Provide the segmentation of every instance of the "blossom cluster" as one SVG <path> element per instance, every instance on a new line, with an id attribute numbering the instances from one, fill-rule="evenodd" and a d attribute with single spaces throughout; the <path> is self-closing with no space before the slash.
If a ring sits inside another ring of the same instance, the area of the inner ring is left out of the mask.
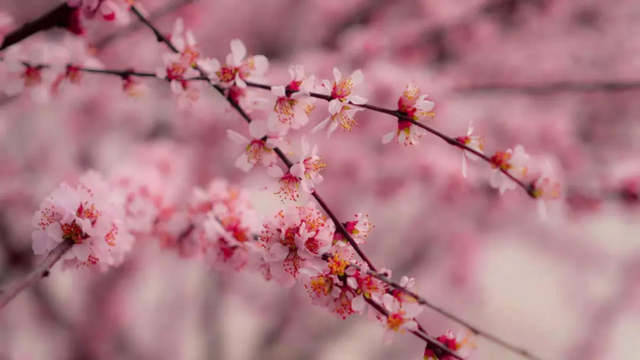
<path id="1" fill-rule="evenodd" d="M 88 267 L 95 268 L 105 271 L 110 267 L 119 266 L 124 260 L 125 255 L 132 249 L 134 238 L 129 232 L 124 223 L 124 212 L 123 203 L 117 198 L 107 182 L 97 172 L 88 172 L 80 180 L 78 185 L 74 187 L 64 183 L 47 197 L 41 204 L 33 219 L 33 225 L 35 229 L 32 234 L 33 242 L 33 250 L 36 255 L 44 254 L 54 249 L 57 245 L 66 240 L 70 240 L 74 243 L 70 251 L 63 256 L 64 267 Z"/>

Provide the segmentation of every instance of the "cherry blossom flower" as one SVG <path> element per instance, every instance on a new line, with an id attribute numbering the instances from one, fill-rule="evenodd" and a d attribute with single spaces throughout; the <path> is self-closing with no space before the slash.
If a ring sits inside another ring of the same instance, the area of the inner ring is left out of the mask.
<path id="1" fill-rule="evenodd" d="M 102 69 L 103 65 L 99 60 L 93 57 L 86 44 L 82 38 L 74 37 L 66 37 L 62 48 L 58 48 L 56 61 L 52 65 L 50 69 L 58 74 L 52 85 L 52 92 L 56 93 L 66 84 L 80 84 L 83 74 L 80 69 L 84 67 L 95 69 Z"/>
<path id="2" fill-rule="evenodd" d="M 168 38 L 175 47 L 180 53 L 183 61 L 192 66 L 196 66 L 198 58 L 200 57 L 200 50 L 192 30 L 184 30 L 184 22 L 182 18 L 179 18 L 175 21 L 172 33 Z"/>
<path id="3" fill-rule="evenodd" d="M 156 77 L 169 80 L 172 92 L 178 96 L 178 107 L 183 110 L 189 108 L 194 102 L 198 101 L 202 86 L 201 82 L 195 81 L 188 81 L 187 79 L 197 77 L 199 74 L 185 59 L 181 54 L 168 53 L 163 56 L 164 67 L 156 69 Z"/>
<path id="4" fill-rule="evenodd" d="M 323 80 L 322 84 L 324 92 L 329 94 L 332 99 L 329 103 L 329 109 L 338 107 L 337 103 L 347 103 L 349 102 L 356 105 L 363 105 L 369 100 L 355 93 L 356 87 L 364 81 L 364 76 L 361 70 L 356 70 L 350 77 L 346 78 L 342 75 L 338 68 L 333 68 L 334 82 L 332 83 L 328 80 Z"/>
<path id="5" fill-rule="evenodd" d="M 3 67 L 6 72 L 4 82 L 4 90 L 7 95 L 12 96 L 20 94 L 24 91 L 29 91 L 31 99 L 34 103 L 41 104 L 49 103 L 50 95 L 50 86 L 53 82 L 56 76 L 54 72 L 41 66 L 41 64 L 46 64 L 51 58 L 52 52 L 50 47 L 38 44 L 41 46 L 33 46 L 26 55 L 20 46 L 14 46 L 8 49 L 2 63 Z"/>
<path id="6" fill-rule="evenodd" d="M 129 0 L 67 0 L 68 7 L 79 8 L 83 11 L 84 16 L 89 19 L 93 19 L 98 14 L 106 21 L 114 21 L 119 25 L 127 25 L 130 21 L 130 17 L 128 13 L 130 8 L 133 4 L 133 1 Z"/>
<path id="7" fill-rule="evenodd" d="M 435 105 L 432 101 L 426 100 L 427 95 L 418 96 L 420 90 L 415 83 L 411 82 L 406 87 L 398 101 L 398 112 L 410 118 L 415 121 L 422 121 L 433 120 L 435 114 L 433 110 Z M 399 143 L 403 143 L 405 146 L 418 144 L 418 139 L 427 133 L 427 131 L 406 120 L 398 119 L 397 130 L 384 135 L 381 143 L 386 144 L 391 142 L 396 135 Z"/>
<path id="8" fill-rule="evenodd" d="M 320 257 L 330 249 L 334 230 L 333 223 L 318 211 L 313 204 L 305 206 L 290 206 L 276 214 L 273 220 L 268 223 L 264 224 L 264 229 L 261 234 L 261 241 L 265 244 L 266 252 L 264 259 L 269 265 L 270 273 L 277 282 L 286 287 L 293 286 L 300 277 L 301 269 L 320 268 L 325 264 Z"/>
<path id="9" fill-rule="evenodd" d="M 355 214 L 355 220 L 346 222 L 344 224 L 345 229 L 349 232 L 357 244 L 364 244 L 366 239 L 374 226 L 371 222 L 369 222 L 368 216 L 361 213 L 357 213 L 359 214 Z M 342 242 L 347 244 L 347 240 L 342 233 L 336 231 L 333 241 L 334 245 L 338 242 Z"/>
<path id="10" fill-rule="evenodd" d="M 231 41 L 231 47 L 232 53 L 227 56 L 224 64 L 221 64 L 217 59 L 211 58 L 198 61 L 198 66 L 207 74 L 212 83 L 217 84 L 223 88 L 228 89 L 234 86 L 245 88 L 246 86 L 245 80 L 262 77 L 268 68 L 268 59 L 263 55 L 247 56 L 247 51 L 245 46 L 240 39 L 235 39 Z"/>
<path id="11" fill-rule="evenodd" d="M 298 191 L 301 185 L 301 178 L 293 174 L 289 170 L 285 173 L 281 168 L 275 165 L 273 165 L 267 168 L 267 173 L 271 178 L 277 179 L 277 189 L 274 194 L 278 195 L 283 203 L 287 200 L 290 201 L 297 201 L 299 197 L 299 193 Z M 263 188 L 269 190 L 270 186 Z M 301 170 L 299 166 L 297 170 Z"/>
<path id="12" fill-rule="evenodd" d="M 359 264 L 360 270 L 353 268 L 346 269 L 349 276 L 347 279 L 347 285 L 356 292 L 356 296 L 352 301 L 352 307 L 355 312 L 362 313 L 366 308 L 366 300 L 372 300 L 381 305 L 383 295 L 386 294 L 389 288 L 387 284 L 368 273 L 369 268 L 367 264 L 363 263 L 364 264 Z"/>
<path id="13" fill-rule="evenodd" d="M 309 120 L 309 114 L 314 108 L 315 99 L 309 96 L 310 91 L 314 88 L 315 76 L 305 77 L 303 66 L 299 65 L 290 67 L 289 70 L 292 80 L 286 87 L 280 86 L 275 86 L 271 88 L 272 93 L 276 96 L 275 105 L 273 111 L 269 117 L 269 127 L 271 131 L 282 133 L 286 133 L 289 128 L 298 129 L 307 124 Z M 296 92 L 287 95 L 287 90 Z"/>
<path id="14" fill-rule="evenodd" d="M 480 136 L 472 136 L 474 129 L 472 120 L 469 125 L 468 130 L 466 136 L 461 136 L 456 139 L 458 142 L 466 146 L 479 152 L 479 153 L 483 153 L 484 145 L 485 141 L 484 137 Z M 462 150 L 463 154 L 462 161 L 462 173 L 464 177 L 467 177 L 467 159 L 473 160 L 475 161 L 480 159 L 480 157 L 470 151 L 466 150 Z"/>
<path id="15" fill-rule="evenodd" d="M 236 161 L 235 166 L 243 171 L 247 172 L 255 166 L 271 166 L 275 164 L 277 160 L 277 155 L 273 149 L 277 146 L 280 140 L 278 137 L 267 137 L 267 125 L 265 121 L 253 120 L 249 126 L 249 131 L 252 139 L 250 140 L 234 131 L 227 130 L 228 138 L 238 145 L 245 146 L 245 151 Z"/>
<path id="16" fill-rule="evenodd" d="M 449 349 L 457 353 L 466 359 L 475 351 L 476 345 L 471 341 L 469 332 L 461 332 L 456 335 L 450 330 L 447 333 L 436 338 L 436 340 L 443 344 Z M 426 360 L 456 360 L 454 356 L 447 354 L 443 354 L 437 355 L 432 348 L 427 345 L 424 352 L 423 359 Z"/>
<path id="17" fill-rule="evenodd" d="M 382 302 L 385 308 L 389 313 L 386 319 L 385 324 L 387 330 L 384 336 L 384 342 L 388 343 L 392 342 L 396 332 L 403 332 L 407 330 L 413 331 L 418 329 L 417 322 L 413 319 L 422 312 L 423 308 L 416 302 L 399 302 L 396 298 L 389 294 L 384 294 L 382 297 Z"/>
<path id="18" fill-rule="evenodd" d="M 498 188 L 501 195 L 508 189 L 515 189 L 517 185 L 514 181 L 501 171 L 505 171 L 517 178 L 524 178 L 527 174 L 527 163 L 529 162 L 530 156 L 525 153 L 524 147 L 520 145 L 516 145 L 514 149 L 515 150 L 509 149 L 505 152 L 497 151 L 490 159 L 491 165 L 494 170 L 491 178 L 490 183 L 493 188 Z"/>
<path id="19" fill-rule="evenodd" d="M 318 148 L 316 144 L 312 150 L 310 145 L 306 140 L 304 136 L 301 141 L 302 146 L 299 161 L 290 168 L 290 173 L 300 179 L 300 183 L 303 189 L 307 192 L 311 192 L 315 185 L 319 184 L 323 181 L 323 177 L 319 173 L 326 168 L 326 164 L 321 157 L 317 155 Z"/>
<path id="20" fill-rule="evenodd" d="M 52 250 L 65 239 L 73 240 L 74 244 L 71 248 L 63 257 L 66 266 L 89 267 L 97 264 L 103 272 L 110 266 L 117 266 L 123 262 L 125 253 L 131 249 L 133 238 L 124 225 L 122 203 L 118 202 L 109 186 L 100 175 L 94 172 L 88 172 L 81 178 L 78 186 L 72 187 L 64 183 L 41 203 L 40 210 L 35 213 L 33 220 L 33 225 L 36 229 L 32 234 L 34 254 L 39 255 L 44 254 Z"/>
<path id="21" fill-rule="evenodd" d="M 542 218 L 546 218 L 548 209 L 547 208 L 547 204 L 548 202 L 560 199 L 562 193 L 558 167 L 553 165 L 549 159 L 546 159 L 543 164 L 541 173 L 535 182 L 532 183 L 532 189 L 531 193 L 533 197 L 537 199 L 538 211 Z"/>
<path id="22" fill-rule="evenodd" d="M 331 123 L 328 129 L 327 138 L 339 127 L 346 131 L 351 131 L 352 127 L 356 124 L 354 116 L 358 111 L 363 111 L 362 108 L 346 105 L 340 102 L 334 102 L 329 104 L 329 111 L 330 115 L 312 129 L 312 132 L 316 132 L 324 128 L 331 122 Z"/>

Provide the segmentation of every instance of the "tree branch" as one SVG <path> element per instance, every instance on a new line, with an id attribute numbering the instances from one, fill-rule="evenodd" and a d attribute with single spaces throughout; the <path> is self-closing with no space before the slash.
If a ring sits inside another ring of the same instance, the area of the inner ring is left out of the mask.
<path id="1" fill-rule="evenodd" d="M 33 285 L 40 279 L 49 275 L 49 271 L 53 265 L 59 261 L 62 257 L 74 244 L 72 240 L 66 239 L 47 255 L 44 260 L 33 269 L 23 278 L 0 288 L 0 309 L 4 308 L 7 304 L 21 292 Z"/>
<path id="2" fill-rule="evenodd" d="M 57 26 L 64 26 L 70 15 L 73 13 L 74 9 L 69 7 L 66 2 L 53 9 L 36 20 L 26 23 L 22 26 L 14 31 L 6 35 L 2 44 L 0 47 L 0 51 L 20 42 L 37 33 Z"/>

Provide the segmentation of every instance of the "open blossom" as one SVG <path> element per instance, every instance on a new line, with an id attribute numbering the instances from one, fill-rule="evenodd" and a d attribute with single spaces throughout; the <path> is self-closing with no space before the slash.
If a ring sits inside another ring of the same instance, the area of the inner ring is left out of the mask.
<path id="1" fill-rule="evenodd" d="M 450 330 L 447 333 L 436 338 L 437 341 L 444 345 L 449 349 L 457 353 L 466 359 L 475 351 L 476 345 L 471 341 L 470 334 L 465 332 L 461 332 L 456 335 Z M 433 349 L 427 344 L 423 356 L 423 360 L 456 360 L 454 356 L 447 354 L 443 354 L 437 355 Z"/>
<path id="2" fill-rule="evenodd" d="M 103 64 L 99 60 L 92 56 L 91 52 L 82 38 L 74 37 L 67 37 L 63 47 L 58 48 L 58 55 L 55 63 L 50 68 L 58 74 L 52 85 L 52 92 L 55 93 L 61 89 L 66 84 L 80 84 L 83 74 L 80 68 L 85 67 L 95 69 L 99 69 L 103 68 Z"/>
<path id="3" fill-rule="evenodd" d="M 250 170 L 255 166 L 271 166 L 275 164 L 277 160 L 277 155 L 273 149 L 279 144 L 279 137 L 267 137 L 267 125 L 264 121 L 254 120 L 249 124 L 249 131 L 252 139 L 250 140 L 232 130 L 227 130 L 228 137 L 234 142 L 239 145 L 245 146 L 245 150 L 236 161 L 235 166 L 245 172 Z"/>
<path id="4" fill-rule="evenodd" d="M 240 39 L 235 39 L 231 41 L 231 47 L 232 53 L 227 56 L 225 63 L 221 64 L 217 59 L 211 58 L 198 61 L 198 66 L 209 75 L 211 82 L 227 89 L 236 86 L 243 88 L 246 86 L 245 80 L 261 78 L 268 69 L 268 59 L 263 55 L 247 56 L 247 51 L 245 46 Z"/>
<path id="5" fill-rule="evenodd" d="M 466 136 L 461 136 L 455 139 L 462 144 L 483 154 L 485 139 L 481 136 L 472 136 L 473 130 L 474 132 L 473 122 L 470 122 Z M 477 155 L 467 150 L 463 150 L 462 165 L 462 173 L 464 177 L 467 177 L 467 159 L 476 161 L 481 158 L 477 156 Z"/>
<path id="6" fill-rule="evenodd" d="M 384 336 L 384 343 L 391 343 L 396 332 L 403 332 L 407 330 L 414 330 L 418 329 L 417 322 L 413 319 L 422 312 L 423 308 L 416 302 L 399 302 L 396 298 L 389 294 L 382 295 L 382 303 L 389 314 L 384 321 L 387 330 Z"/>
<path id="7" fill-rule="evenodd" d="M 290 170 L 285 173 L 281 168 L 275 165 L 273 165 L 267 168 L 267 174 L 271 177 L 277 180 L 277 190 L 273 193 L 280 197 L 283 203 L 287 200 L 290 201 L 297 201 L 299 197 L 299 189 L 301 185 L 301 178 L 291 173 Z M 265 189 L 270 189 L 270 186 L 266 186 Z"/>
<path id="8" fill-rule="evenodd" d="M 135 3 L 131 0 L 67 0 L 68 7 L 79 8 L 83 11 L 83 15 L 88 19 L 92 19 L 98 15 L 102 17 L 105 21 L 114 21 L 120 25 L 127 25 L 130 21 L 130 17 L 128 13 L 130 8 Z"/>
<path id="9" fill-rule="evenodd" d="M 355 214 L 355 220 L 346 222 L 344 224 L 345 229 L 348 231 L 357 244 L 364 244 L 366 239 L 374 226 L 369 220 L 367 215 L 361 214 L 363 213 Z M 342 233 L 336 232 L 333 239 L 334 244 L 340 242 L 347 243 L 347 240 Z"/>
<path id="10" fill-rule="evenodd" d="M 290 170 L 290 173 L 300 179 L 300 184 L 305 191 L 309 192 L 313 189 L 315 184 L 319 184 L 323 181 L 323 177 L 319 174 L 326 168 L 326 164 L 322 158 L 317 155 L 318 148 L 316 144 L 311 150 L 311 147 L 304 137 L 300 140 L 302 144 L 300 157 L 298 162 L 293 165 Z"/>
<path id="11" fill-rule="evenodd" d="M 358 111 L 363 111 L 362 108 L 352 106 L 344 104 L 341 102 L 333 102 L 329 104 L 329 116 L 312 129 L 312 132 L 316 132 L 326 127 L 330 123 L 327 134 L 327 139 L 339 127 L 346 131 L 350 131 L 356 123 L 354 117 Z"/>
<path id="12" fill-rule="evenodd" d="M 117 266 L 124 261 L 124 256 L 131 248 L 134 239 L 124 226 L 122 206 L 115 198 L 109 186 L 97 173 L 89 172 L 80 179 L 80 185 L 72 187 L 64 183 L 41 203 L 40 210 L 35 213 L 33 220 L 33 226 L 37 229 L 32 232 L 33 247 L 34 253 L 38 255 L 47 253 L 52 250 L 64 240 L 71 239 L 74 244 L 68 252 L 62 258 L 65 262 L 65 266 L 74 266 L 79 267 L 97 265 L 104 271 L 110 266 Z"/>
<path id="13" fill-rule="evenodd" d="M 162 79 L 166 79 L 170 81 L 170 86 L 174 94 L 178 95 L 178 105 L 180 109 L 185 109 L 189 107 L 198 100 L 202 87 L 201 82 L 188 80 L 186 79 L 197 77 L 199 74 L 185 59 L 181 54 L 168 53 L 163 56 L 164 67 L 156 69 L 156 76 Z"/>
<path id="14" fill-rule="evenodd" d="M 198 59 L 200 55 L 200 50 L 192 30 L 184 30 L 184 22 L 182 18 L 179 18 L 175 21 L 172 33 L 169 38 L 171 42 L 180 53 L 183 61 L 192 66 L 196 65 Z"/>
<path id="15" fill-rule="evenodd" d="M 435 105 L 432 101 L 426 100 L 427 95 L 419 95 L 419 89 L 415 83 L 411 82 L 404 90 L 398 101 L 398 112 L 408 117 L 417 122 L 429 120 L 433 120 L 435 114 L 433 110 Z M 382 143 L 386 144 L 392 141 L 394 137 L 397 137 L 399 143 L 403 143 L 405 146 L 418 144 L 418 139 L 427 133 L 426 129 L 421 128 L 406 120 L 399 118 L 397 125 L 397 130 L 390 132 L 383 136 Z"/>
<path id="16" fill-rule="evenodd" d="M 292 80 L 286 87 L 280 86 L 275 86 L 271 88 L 272 93 L 276 96 L 275 105 L 271 114 L 268 119 L 270 130 L 281 133 L 286 133 L 290 127 L 294 130 L 306 125 L 309 120 L 309 114 L 314 108 L 315 99 L 309 96 L 310 91 L 314 88 L 315 76 L 305 77 L 303 66 L 299 65 L 290 67 L 289 72 L 291 76 Z M 296 92 L 287 95 L 287 90 Z"/>
<path id="17" fill-rule="evenodd" d="M 352 307 L 355 312 L 362 313 L 364 312 L 366 308 L 367 300 L 372 300 L 378 304 L 382 304 L 382 298 L 389 288 L 387 284 L 368 273 L 369 268 L 367 264 L 365 263 L 359 265 L 361 270 L 357 270 L 354 268 L 350 268 L 346 271 L 348 276 L 347 283 L 351 289 L 355 290 L 356 296 L 352 301 Z"/>
<path id="18" fill-rule="evenodd" d="M 502 172 L 505 171 L 517 178 L 524 178 L 527 174 L 527 167 L 530 157 L 525 151 L 523 146 L 518 145 L 513 149 L 515 150 L 509 149 L 505 152 L 497 151 L 490 159 L 491 165 L 494 170 L 490 182 L 492 187 L 498 188 L 501 195 L 508 189 L 516 189 L 516 183 L 505 174 Z"/>
<path id="19" fill-rule="evenodd" d="M 7 95 L 12 96 L 18 95 L 26 91 L 29 93 L 32 101 L 39 104 L 46 104 L 50 99 L 51 94 L 50 87 L 56 76 L 55 72 L 50 69 L 43 68 L 40 64 L 45 64 L 51 60 L 52 55 L 51 48 L 43 44 L 39 46 L 35 46 L 29 49 L 28 53 L 23 53 L 23 48 L 17 45 L 13 46 L 7 50 L 3 61 L 0 65 L 5 73 L 3 81 L 3 89 Z"/>
<path id="20" fill-rule="evenodd" d="M 325 264 L 321 256 L 330 249 L 334 231 L 333 223 L 318 211 L 313 204 L 305 206 L 290 206 L 278 212 L 270 222 L 265 224 L 260 238 L 267 250 L 264 259 L 269 265 L 269 272 L 277 282 L 286 287 L 292 286 L 300 279 L 301 269 L 320 268 Z"/>
<path id="21" fill-rule="evenodd" d="M 336 106 L 335 104 L 339 102 L 345 103 L 349 102 L 353 104 L 360 105 L 364 104 L 369 100 L 355 93 L 357 85 L 361 84 L 364 80 L 364 75 L 361 70 L 357 70 L 349 77 L 345 78 L 341 73 L 338 68 L 333 68 L 334 82 L 332 83 L 328 80 L 323 80 L 322 84 L 324 91 L 329 93 L 332 99 L 329 103 L 329 107 Z"/>

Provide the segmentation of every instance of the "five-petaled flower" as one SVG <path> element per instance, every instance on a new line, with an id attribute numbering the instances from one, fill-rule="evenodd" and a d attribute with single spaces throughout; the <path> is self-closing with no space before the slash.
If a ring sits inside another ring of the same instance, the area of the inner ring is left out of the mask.
<path id="1" fill-rule="evenodd" d="M 231 40 L 231 48 L 232 52 L 226 57 L 226 61 L 222 64 L 217 59 L 213 58 L 198 61 L 198 65 L 208 76 L 211 82 L 218 85 L 223 88 L 228 89 L 237 86 L 244 89 L 246 86 L 245 80 L 256 77 L 261 77 L 268 70 L 268 59 L 263 55 L 256 55 L 247 57 L 247 51 L 245 45 L 238 39 Z"/>
<path id="2" fill-rule="evenodd" d="M 528 168 L 527 167 L 530 157 L 529 155 L 525 153 L 524 147 L 520 145 L 516 145 L 513 151 L 511 148 L 504 152 L 498 151 L 489 159 L 494 172 L 493 173 L 490 182 L 491 186 L 499 189 L 501 195 L 508 189 L 516 189 L 516 184 L 505 172 L 517 179 L 520 179 L 526 177 Z"/>
<path id="3" fill-rule="evenodd" d="M 306 125 L 309 120 L 309 114 L 314 108 L 315 99 L 308 95 L 313 88 L 315 79 L 313 75 L 305 77 L 303 66 L 299 65 L 297 66 L 292 66 L 289 70 L 292 80 L 286 87 L 282 86 L 274 86 L 270 89 L 276 97 L 274 109 L 268 120 L 270 130 L 283 134 L 287 132 L 289 128 L 294 130 Z M 288 94 L 287 91 L 296 91 Z"/>
<path id="4" fill-rule="evenodd" d="M 228 137 L 234 142 L 239 145 L 245 146 L 245 150 L 236 161 L 235 166 L 243 171 L 247 172 L 255 166 L 273 166 L 277 160 L 277 155 L 273 149 L 279 144 L 279 137 L 271 137 L 267 136 L 267 125 L 264 121 L 254 120 L 249 124 L 249 132 L 252 138 L 251 140 L 231 130 L 227 130 Z"/>
<path id="5" fill-rule="evenodd" d="M 395 332 L 403 332 L 406 330 L 412 331 L 418 329 L 417 322 L 413 319 L 422 312 L 423 308 L 416 302 L 399 302 L 396 298 L 389 294 L 382 295 L 382 302 L 388 314 L 384 322 L 388 331 L 385 332 L 384 341 L 386 343 L 390 343 L 393 339 Z"/>

